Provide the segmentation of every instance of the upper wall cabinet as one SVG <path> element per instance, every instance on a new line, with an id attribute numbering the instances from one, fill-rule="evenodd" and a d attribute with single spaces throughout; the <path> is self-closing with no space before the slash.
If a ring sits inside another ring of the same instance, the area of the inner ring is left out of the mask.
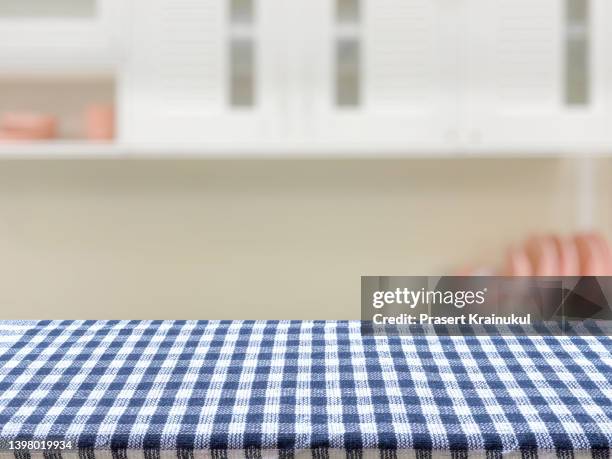
<path id="1" fill-rule="evenodd" d="M 120 81 L 121 139 L 132 142 L 189 142 L 202 143 L 230 142 L 234 145 L 249 144 L 254 140 L 279 140 L 282 136 L 282 102 L 285 91 L 282 79 L 285 62 L 284 44 L 282 40 L 284 0 L 134 0 L 135 8 L 125 68 Z"/>
<path id="2" fill-rule="evenodd" d="M 311 142 L 335 142 L 364 143 L 382 147 L 403 144 L 435 146 L 450 146 L 455 141 L 459 101 L 459 69 L 457 60 L 461 31 L 457 20 L 458 2 L 439 0 L 310 0 L 297 2 L 292 11 L 295 64 L 291 66 L 294 93 L 289 95 L 294 102 L 295 132 Z"/>
<path id="3" fill-rule="evenodd" d="M 501 147 L 546 147 L 550 145 L 604 143 L 612 140 L 612 65 L 612 4 L 607 0 L 469 0 L 469 23 L 467 29 L 469 60 L 466 94 L 467 128 L 464 139 L 468 145 L 477 145 Z"/>
<path id="4" fill-rule="evenodd" d="M 456 7 L 443 0 L 264 0 L 136 0 L 125 72 L 121 79 L 122 140 L 131 141 L 232 142 L 269 141 L 283 145 L 355 144 L 375 146 L 421 144 L 449 147 L 454 141 L 459 96 L 456 46 L 461 33 L 455 19 Z"/>
<path id="5" fill-rule="evenodd" d="M 3 73 L 18 72 L 91 72 L 114 70 L 113 65 L 117 59 L 120 45 L 122 10 L 126 5 L 125 0 L 0 0 L 0 69 Z"/>
<path id="6" fill-rule="evenodd" d="M 307 140 L 373 142 L 382 148 L 390 144 L 411 149 L 440 146 L 468 151 L 480 147 L 490 150 L 535 150 L 610 144 L 612 137 L 612 2 L 604 0 L 311 0 L 294 9 L 297 19 L 294 29 L 302 40 L 295 46 L 296 71 L 292 78 L 300 82 L 295 87 L 303 101 L 296 112 Z"/>
<path id="7" fill-rule="evenodd" d="M 536 149 L 611 143 L 612 126 L 612 1 L 604 0 L 128 0 L 132 13 L 119 80 L 120 139 L 132 142 L 183 142 L 257 146 L 275 143 L 282 148 L 293 145 L 323 149 L 367 147 L 376 152 L 438 149 L 451 152 L 482 148 L 491 150 Z"/>

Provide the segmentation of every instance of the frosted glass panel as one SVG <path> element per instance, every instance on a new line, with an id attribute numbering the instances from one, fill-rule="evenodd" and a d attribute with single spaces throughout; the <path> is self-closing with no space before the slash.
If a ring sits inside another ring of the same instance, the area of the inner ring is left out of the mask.
<path id="1" fill-rule="evenodd" d="M 230 91 L 230 104 L 235 107 L 249 107 L 254 105 L 254 87 L 255 83 L 254 70 L 254 48 L 252 40 L 236 39 L 231 40 L 230 59 L 230 72 L 231 76 Z"/>
<path id="2" fill-rule="evenodd" d="M 360 9 L 359 0 L 336 0 L 337 18 L 339 23 L 355 23 L 359 22 L 360 16 Z"/>
<path id="3" fill-rule="evenodd" d="M 589 19 L 589 0 L 566 0 L 566 56 L 565 60 L 566 64 L 565 73 L 565 100 L 567 105 L 585 105 L 589 103 L 590 99 L 590 61 L 589 44 L 590 40 Z"/>
<path id="4" fill-rule="evenodd" d="M 348 39 L 340 39 L 337 44 L 337 61 L 336 84 L 336 102 L 338 106 L 351 107 L 358 106 L 360 102 L 360 48 L 358 40 Z"/>
<path id="5" fill-rule="evenodd" d="M 360 10 L 360 0 L 336 0 L 336 16 L 335 67 L 334 83 L 335 89 L 335 104 L 340 107 L 358 107 L 361 102 L 361 71 Z"/>
<path id="6" fill-rule="evenodd" d="M 589 0 L 567 0 L 568 19 L 570 23 L 584 24 L 587 22 L 588 18 Z"/>
<path id="7" fill-rule="evenodd" d="M 569 41 L 567 51 L 567 60 L 566 103 L 569 105 L 584 105 L 589 103 L 590 96 L 589 75 L 589 55 L 586 41 Z"/>
<path id="8" fill-rule="evenodd" d="M 96 12 L 96 0 L 0 0 L 0 17 L 16 18 L 41 17 L 46 18 L 61 17 L 93 17 Z"/>
<path id="9" fill-rule="evenodd" d="M 252 24 L 254 20 L 254 0 L 231 0 L 231 22 L 234 24 Z"/>

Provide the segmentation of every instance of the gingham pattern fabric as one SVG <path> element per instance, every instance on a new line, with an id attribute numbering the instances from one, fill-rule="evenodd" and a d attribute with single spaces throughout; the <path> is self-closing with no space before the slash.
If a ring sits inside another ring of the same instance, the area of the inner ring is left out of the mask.
<path id="1" fill-rule="evenodd" d="M 262 457 L 261 451 L 273 451 L 288 458 L 305 451 L 315 457 L 329 457 L 330 451 L 344 451 L 351 458 L 369 450 L 388 458 L 404 451 L 416 452 L 416 457 L 428 457 L 437 452 L 451 452 L 458 456 L 480 451 L 493 458 L 510 451 L 528 458 L 542 453 L 566 456 L 585 452 L 598 458 L 609 458 L 612 441 L 612 337 L 495 337 L 361 336 L 360 322 L 292 321 L 44 321 L 35 323 L 0 322 L 0 441 L 5 449 L 11 440 L 61 440 L 73 442 L 83 458 L 102 452 L 120 457 L 135 449 L 152 458 L 170 452 L 181 457 L 194 457 L 200 450 L 219 458 L 237 451 L 248 457 Z"/>

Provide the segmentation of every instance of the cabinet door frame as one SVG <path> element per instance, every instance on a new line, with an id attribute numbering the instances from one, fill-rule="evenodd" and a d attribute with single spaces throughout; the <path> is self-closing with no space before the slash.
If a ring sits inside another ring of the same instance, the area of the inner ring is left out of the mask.
<path id="1" fill-rule="evenodd" d="M 352 28 L 337 24 L 335 14 L 335 0 L 311 0 L 295 5 L 288 20 L 294 26 L 290 42 L 292 53 L 288 76 L 290 82 L 288 90 L 292 138 L 313 145 L 353 145 L 358 148 L 368 145 L 371 150 L 422 151 L 452 151 L 456 146 L 462 81 L 460 73 L 461 37 L 463 11 L 459 3 L 440 0 L 429 0 L 424 8 L 432 8 L 435 13 L 431 18 L 432 31 L 425 31 L 425 38 L 431 40 L 422 49 L 434 50 L 433 55 L 424 53 L 436 81 L 431 85 L 430 99 L 412 110 L 406 103 L 389 100 L 388 106 L 373 97 L 373 83 L 382 84 L 385 73 L 393 72 L 390 60 L 385 61 L 373 54 L 376 50 L 374 45 L 393 40 L 401 31 L 391 14 L 385 18 L 379 13 L 383 0 L 361 0 L 361 24 L 357 26 L 360 53 L 361 87 L 360 104 L 356 107 L 340 107 L 335 104 L 335 90 L 336 42 Z M 375 59 L 381 63 L 388 62 L 389 66 L 376 76 L 370 60 Z M 384 37 L 383 22 L 389 20 L 394 30 Z M 414 93 L 408 97 L 404 92 L 405 100 L 416 97 Z M 411 51 L 398 48 L 398 53 Z M 416 2 L 415 10 L 422 5 Z M 375 43 L 372 34 L 377 34 Z M 405 4 L 411 0 L 400 0 Z"/>
<path id="2" fill-rule="evenodd" d="M 264 143 L 278 143 L 282 136 L 282 97 L 285 92 L 284 86 L 283 58 L 284 42 L 272 25 L 280 22 L 277 17 L 284 8 L 284 0 L 255 0 L 255 23 L 252 27 L 230 26 L 230 0 L 134 0 L 132 32 L 123 69 L 118 82 L 119 120 L 119 138 L 125 142 L 148 143 L 201 147 L 213 151 L 225 151 L 230 144 L 242 151 Z M 232 106 L 230 100 L 230 45 L 234 37 L 252 36 L 254 51 L 254 77 L 255 93 L 253 106 L 245 107 Z M 173 7 L 186 8 L 192 18 L 202 16 L 206 8 L 210 9 L 210 36 L 205 36 L 194 22 L 182 28 L 183 15 Z M 196 89 L 189 101 L 183 96 L 183 103 L 173 96 L 165 93 L 164 86 L 172 92 L 180 92 L 179 80 Z M 184 29 L 184 34 L 173 42 L 170 36 L 166 37 L 146 21 L 163 22 L 167 33 L 172 34 L 172 27 Z M 153 8 L 171 9 L 170 14 L 179 14 L 174 24 L 167 19 L 146 16 L 147 10 Z M 210 50 L 208 65 L 202 55 L 197 56 L 198 42 L 206 42 Z M 170 74 L 160 77 L 159 64 L 166 68 L 170 67 Z M 215 68 L 207 74 L 205 68 Z M 176 41 L 186 43 L 175 45 Z"/>
<path id="3" fill-rule="evenodd" d="M 539 108 L 535 106 L 521 108 L 518 103 L 513 107 L 500 102 L 500 88 L 495 86 L 501 71 L 495 65 L 496 48 L 499 44 L 496 27 L 500 27 L 496 14 L 498 4 L 507 0 L 467 0 L 469 9 L 470 25 L 468 36 L 468 70 L 465 112 L 467 124 L 461 136 L 464 147 L 485 151 L 514 152 L 571 152 L 578 153 L 601 150 L 612 141 L 612 60 L 611 32 L 612 6 L 605 0 L 590 0 L 589 17 L 589 61 L 590 99 L 587 105 L 570 105 L 565 102 L 565 72 L 566 47 L 565 0 L 546 0 L 558 7 L 553 17 L 547 19 L 558 28 L 553 32 L 559 34 L 550 60 L 554 74 L 549 87 L 551 98 Z M 531 42 L 529 46 L 538 46 L 538 43 Z M 518 46 L 512 50 L 517 55 Z M 538 31 L 532 33 L 546 33 Z"/>

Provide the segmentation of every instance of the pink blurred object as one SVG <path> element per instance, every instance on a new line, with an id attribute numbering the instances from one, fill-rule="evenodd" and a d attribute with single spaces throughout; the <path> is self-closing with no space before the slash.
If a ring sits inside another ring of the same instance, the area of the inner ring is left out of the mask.
<path id="1" fill-rule="evenodd" d="M 533 235 L 521 246 L 509 247 L 498 275 L 515 277 L 522 276 L 612 276 L 612 248 L 607 240 L 601 233 L 591 231 L 568 236 L 554 234 L 544 235 Z M 455 275 L 475 276 L 480 275 L 496 275 L 493 271 L 475 265 L 465 265 Z"/>
<path id="2" fill-rule="evenodd" d="M 551 239 L 544 236 L 534 236 L 529 238 L 525 245 L 525 251 L 532 267 L 534 276 L 555 276 L 560 274 L 559 267 L 559 259 L 555 245 Z"/>
<path id="3" fill-rule="evenodd" d="M 86 138 L 90 140 L 106 141 L 113 140 L 114 136 L 115 119 L 114 108 L 111 104 L 94 104 L 87 107 L 85 114 L 85 130 Z"/>
<path id="4" fill-rule="evenodd" d="M 606 238 L 599 233 L 592 233 L 590 236 L 597 247 L 601 255 L 603 266 L 603 271 L 601 275 L 609 276 L 612 275 L 612 251 Z"/>
<path id="5" fill-rule="evenodd" d="M 528 256 L 525 250 L 521 248 L 510 248 L 507 253 L 503 270 L 501 275 L 518 277 L 523 276 L 530 276 L 534 273 Z"/>
<path id="6" fill-rule="evenodd" d="M 31 141 L 30 136 L 26 133 L 21 133 L 17 131 L 8 131 L 0 130 L 0 142 L 22 142 Z"/>
<path id="7" fill-rule="evenodd" d="M 580 265 L 578 253 L 576 246 L 573 239 L 557 235 L 553 235 L 549 237 L 554 246 L 557 253 L 558 263 L 558 275 L 565 276 L 576 276 L 580 275 Z"/>
<path id="8" fill-rule="evenodd" d="M 609 245 L 603 236 L 595 232 L 586 232 L 575 236 L 576 244 L 580 258 L 581 271 L 581 275 L 586 276 L 606 276 L 612 274 L 612 257 Z"/>
<path id="9" fill-rule="evenodd" d="M 0 127 L 3 137 L 7 137 L 12 140 L 46 140 L 55 138 L 57 134 L 57 118 L 51 115 L 31 112 L 8 112 L 0 115 Z"/>
<path id="10" fill-rule="evenodd" d="M 605 258 L 602 254 L 592 233 L 581 233 L 574 237 L 580 261 L 580 275 L 585 276 L 594 276 L 601 275 L 605 270 L 606 263 Z"/>

